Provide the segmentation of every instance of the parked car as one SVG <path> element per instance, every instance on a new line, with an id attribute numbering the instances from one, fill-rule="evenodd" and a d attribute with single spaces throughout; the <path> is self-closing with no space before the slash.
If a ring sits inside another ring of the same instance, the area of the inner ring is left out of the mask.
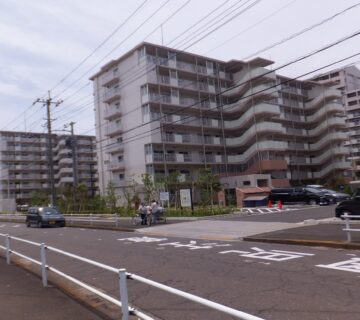
<path id="1" fill-rule="evenodd" d="M 46 226 L 57 226 L 64 227 L 65 225 L 65 219 L 64 217 L 57 208 L 49 207 L 29 207 L 25 222 L 27 227 L 30 227 L 31 225 L 35 225 L 41 228 L 41 227 Z"/>
<path id="2" fill-rule="evenodd" d="M 337 218 L 341 218 L 341 216 L 346 214 L 351 215 L 360 215 L 360 194 L 358 193 L 351 198 L 347 200 L 342 201 L 336 206 L 335 211 L 335 215 Z"/>
<path id="3" fill-rule="evenodd" d="M 331 203 L 330 197 L 325 195 L 324 193 L 320 191 L 315 188 L 308 188 L 273 188 L 269 196 L 269 200 L 274 202 L 281 201 L 284 203 L 305 203 L 313 205 L 317 204 L 322 205 L 327 205 Z"/>
<path id="4" fill-rule="evenodd" d="M 327 195 L 332 198 L 333 202 L 336 203 L 340 202 L 341 201 L 347 200 L 351 198 L 349 194 L 338 192 L 334 190 L 323 188 L 319 188 L 319 190 L 324 192 Z"/>

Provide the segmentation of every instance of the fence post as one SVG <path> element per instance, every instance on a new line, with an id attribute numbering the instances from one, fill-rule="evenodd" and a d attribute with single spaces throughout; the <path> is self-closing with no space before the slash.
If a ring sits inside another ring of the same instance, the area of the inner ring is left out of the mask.
<path id="1" fill-rule="evenodd" d="M 122 320 L 127 320 L 129 319 L 129 315 L 128 298 L 127 285 L 126 280 L 127 282 L 126 273 L 126 269 L 119 269 L 119 277 L 120 295 L 120 299 L 122 306 Z"/>
<path id="2" fill-rule="evenodd" d="M 345 223 L 347 231 L 346 231 L 347 235 L 347 238 L 348 242 L 351 242 L 352 238 L 351 240 L 351 231 L 348 231 L 350 228 L 349 217 L 347 213 L 346 212 L 344 216 L 345 218 Z"/>
<path id="3" fill-rule="evenodd" d="M 90 215 L 90 225 L 93 226 L 93 216 L 91 212 Z"/>
<path id="4" fill-rule="evenodd" d="M 5 239 L 6 241 L 6 258 L 7 264 L 10 264 L 11 263 L 10 254 L 11 254 L 10 249 L 10 236 L 8 235 L 7 234 Z"/>
<path id="5" fill-rule="evenodd" d="M 47 273 L 46 256 L 46 247 L 44 243 L 41 243 L 40 248 L 41 264 L 42 278 L 42 282 L 44 287 L 47 287 Z"/>
<path id="6" fill-rule="evenodd" d="M 118 215 L 116 212 L 115 216 L 116 222 L 116 227 L 118 227 L 119 226 L 119 222 Z"/>

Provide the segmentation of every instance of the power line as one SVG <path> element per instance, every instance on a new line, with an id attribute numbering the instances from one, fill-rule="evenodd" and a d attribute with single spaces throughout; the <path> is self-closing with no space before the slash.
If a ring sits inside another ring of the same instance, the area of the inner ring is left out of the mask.
<path id="1" fill-rule="evenodd" d="M 243 59 L 245 60 L 249 59 L 252 57 L 264 52 L 277 46 L 292 39 L 301 35 L 306 32 L 322 25 L 327 22 L 332 20 L 339 16 L 340 16 L 349 11 L 359 6 L 360 2 L 356 4 L 351 6 L 317 23 L 312 25 L 281 40 L 262 49 L 255 52 L 248 56 Z"/>
<path id="2" fill-rule="evenodd" d="M 57 83 L 51 90 L 52 91 L 65 81 L 67 79 L 77 70 L 91 57 L 107 42 L 133 17 L 137 14 L 146 3 L 149 0 L 144 0 L 132 13 L 105 38 L 92 52 L 88 55 L 74 68 Z"/>

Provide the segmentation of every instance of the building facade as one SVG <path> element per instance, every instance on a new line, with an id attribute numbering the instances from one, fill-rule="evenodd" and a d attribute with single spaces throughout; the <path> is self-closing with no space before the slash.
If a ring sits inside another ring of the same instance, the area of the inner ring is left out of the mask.
<path id="1" fill-rule="evenodd" d="M 346 119 L 348 140 L 345 145 L 349 148 L 348 160 L 351 161 L 351 175 L 354 180 L 360 179 L 360 70 L 355 66 L 351 66 L 337 69 L 315 76 L 313 80 L 317 82 L 331 84 L 336 88 L 342 92 L 342 98 Z"/>
<path id="2" fill-rule="evenodd" d="M 17 204 L 30 204 L 31 197 L 37 192 L 44 192 L 50 195 L 50 183 L 47 134 L 5 131 L 0 131 L 0 168 L 1 172 L 0 181 L 0 189 L 1 199 L 14 199 Z M 70 135 L 56 135 L 52 134 L 53 152 L 54 174 L 55 189 L 59 189 L 68 184 L 73 186 L 74 182 L 74 173 L 78 184 L 84 184 L 88 186 L 90 195 L 97 193 L 97 170 L 95 137 L 82 135 L 74 135 L 72 139 Z"/>
<path id="3" fill-rule="evenodd" d="M 268 68 L 274 62 L 258 57 L 246 62 L 235 60 L 226 62 L 147 43 L 142 43 L 128 53 L 102 67 L 98 73 L 91 77 L 94 87 L 97 144 L 100 192 L 104 192 L 110 180 L 120 189 L 127 186 L 132 179 L 138 179 L 144 173 L 164 175 L 176 170 L 180 171 L 184 179 L 194 180 L 201 168 L 208 167 L 221 176 L 264 174 L 270 175 L 272 186 L 307 183 L 342 175 L 351 165 L 345 158 L 348 151 L 343 145 L 347 138 L 344 112 L 341 99 L 341 92 L 332 86 L 311 81 L 297 81 L 278 75 Z"/>

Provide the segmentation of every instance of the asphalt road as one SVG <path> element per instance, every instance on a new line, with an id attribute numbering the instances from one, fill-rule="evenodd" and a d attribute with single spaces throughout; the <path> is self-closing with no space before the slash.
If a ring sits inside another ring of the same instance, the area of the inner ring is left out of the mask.
<path id="1" fill-rule="evenodd" d="M 48 229 L 26 228 L 21 224 L 1 223 L 0 232 L 51 245 L 59 248 L 118 268 L 125 267 L 128 271 L 226 305 L 265 319 L 288 320 L 337 320 L 360 319 L 360 306 L 356 301 L 360 293 L 360 289 L 358 285 L 360 265 L 360 251 L 337 250 L 320 247 L 316 248 L 236 241 L 211 241 L 190 239 L 144 235 L 136 232 L 131 233 L 99 230 L 68 228 Z M 204 319 L 215 320 L 232 319 L 225 315 L 141 284 L 129 282 L 129 299 L 132 304 L 162 319 Z M 118 297 L 118 291 L 116 275 L 52 254 L 48 258 L 48 263 L 57 265 L 60 269 Z M 298 219 L 302 221 L 315 216 L 323 217 L 332 216 L 332 207 L 322 207 L 289 213 L 289 218 L 282 214 L 282 219 Z M 23 250 L 38 259 L 39 254 L 26 244 L 14 244 L 19 251 Z M 241 219 L 275 219 L 270 216 L 261 215 L 248 217 L 235 217 Z"/>
<path id="2" fill-rule="evenodd" d="M 237 221 L 272 222 L 280 222 L 295 223 L 302 222 L 305 220 L 315 219 L 317 220 L 322 219 L 331 218 L 335 217 L 335 209 L 336 205 L 320 206 L 311 207 L 306 205 L 301 207 L 294 206 L 285 206 L 283 211 L 268 213 L 263 213 L 244 215 L 232 215 L 228 217 L 215 217 L 210 219 L 215 219 L 231 221 Z"/>

